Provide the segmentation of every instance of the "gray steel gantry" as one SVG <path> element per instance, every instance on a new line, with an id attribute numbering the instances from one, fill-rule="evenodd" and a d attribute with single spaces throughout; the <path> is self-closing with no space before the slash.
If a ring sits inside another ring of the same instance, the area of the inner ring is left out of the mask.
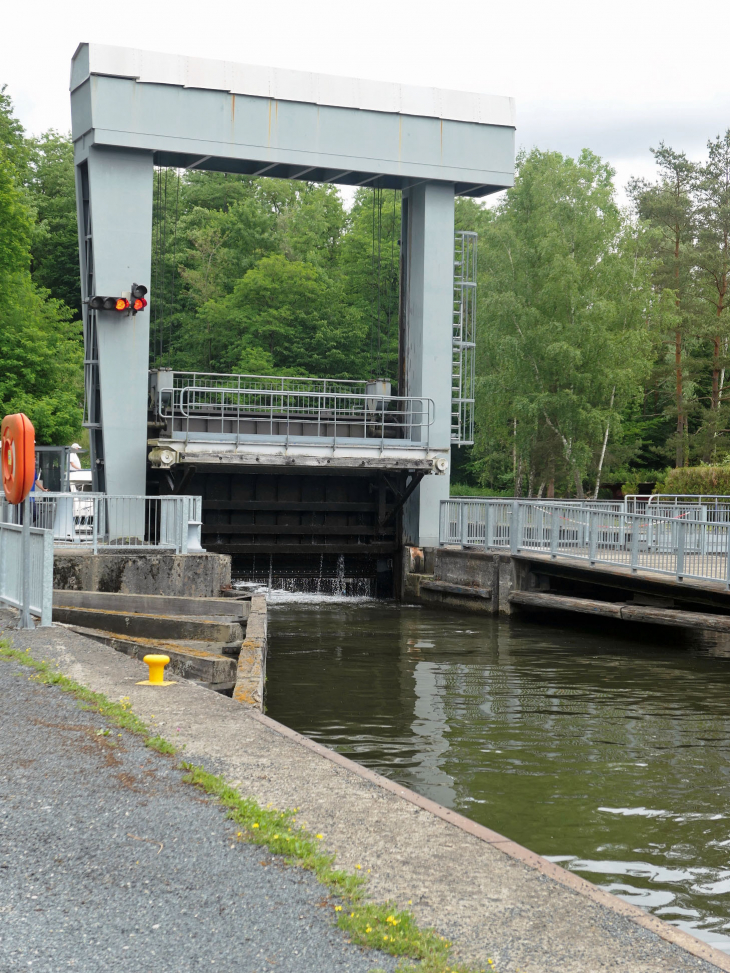
<path id="1" fill-rule="evenodd" d="M 150 286 L 153 166 L 168 166 L 360 186 L 392 188 L 403 190 L 402 373 L 406 383 L 399 396 L 432 403 L 427 443 L 415 441 L 400 465 L 414 464 L 414 457 L 447 474 L 426 477 L 410 502 L 404 524 L 409 543 L 438 544 L 439 504 L 449 493 L 448 463 L 451 440 L 454 295 L 454 195 L 483 196 L 514 184 L 514 105 L 510 98 L 342 78 L 83 43 L 78 47 L 71 64 L 72 131 L 75 148 L 82 296 L 122 294 L 136 281 Z M 84 308 L 86 411 L 97 487 L 115 494 L 145 494 L 146 459 L 151 445 L 147 437 L 149 316 L 156 295 L 150 292 L 148 312 L 135 315 Z M 328 459 L 330 468 L 353 460 L 351 447 L 335 442 Z M 383 440 L 378 454 L 358 461 L 386 467 L 387 451 L 404 445 Z M 175 460 L 192 462 L 195 446 L 188 441 Z M 239 435 L 238 458 L 257 449 L 255 442 L 241 445 Z M 279 443 L 281 455 L 290 455 L 291 442 Z M 301 447 L 296 462 L 307 463 L 307 450 Z M 200 444 L 195 462 L 205 462 L 205 451 Z"/>

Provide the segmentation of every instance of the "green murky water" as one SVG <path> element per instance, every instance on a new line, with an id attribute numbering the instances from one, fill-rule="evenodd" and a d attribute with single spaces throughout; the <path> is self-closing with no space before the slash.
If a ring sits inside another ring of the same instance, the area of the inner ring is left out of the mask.
<path id="1" fill-rule="evenodd" d="M 730 952 L 730 658 L 719 658 L 730 646 L 718 639 L 686 636 L 672 630 L 573 627 L 457 614 L 369 601 L 276 602 L 271 607 L 271 645 L 267 689 L 267 713 L 287 725 L 558 862 L 604 888 Z"/>

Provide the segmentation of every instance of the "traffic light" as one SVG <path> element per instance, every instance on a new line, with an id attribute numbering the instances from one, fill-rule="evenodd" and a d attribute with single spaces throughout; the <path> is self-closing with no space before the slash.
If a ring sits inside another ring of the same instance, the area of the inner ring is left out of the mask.
<path id="1" fill-rule="evenodd" d="M 148 290 L 146 286 L 134 283 L 129 293 L 125 292 L 118 297 L 93 295 L 88 301 L 90 309 L 123 312 L 131 309 L 133 314 L 143 310 L 147 305 L 146 294 Z"/>
<path id="2" fill-rule="evenodd" d="M 143 310 L 147 305 L 147 301 L 145 298 L 147 291 L 147 287 L 133 282 L 131 290 L 131 296 L 133 313 Z"/>
<path id="3" fill-rule="evenodd" d="M 130 303 L 128 299 L 123 297 L 100 296 L 96 295 L 89 298 L 89 308 L 96 310 L 113 310 L 121 312 L 129 309 Z"/>

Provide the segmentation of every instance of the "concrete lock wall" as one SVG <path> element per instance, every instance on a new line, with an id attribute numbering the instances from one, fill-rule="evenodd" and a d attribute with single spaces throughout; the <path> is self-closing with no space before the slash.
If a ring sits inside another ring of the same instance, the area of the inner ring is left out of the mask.
<path id="1" fill-rule="evenodd" d="M 404 553 L 403 600 L 410 603 L 418 603 L 488 614 L 510 614 L 512 610 L 508 595 L 516 586 L 515 575 L 516 564 L 508 554 L 488 552 L 406 547 Z"/>
<path id="2" fill-rule="evenodd" d="M 56 550 L 54 560 L 54 589 L 111 592 L 122 592 L 132 594 L 159 594 L 194 597 L 218 597 L 222 588 L 231 586 L 231 560 L 229 555 L 203 553 L 183 555 L 167 554 L 94 554 L 82 552 L 68 552 Z"/>

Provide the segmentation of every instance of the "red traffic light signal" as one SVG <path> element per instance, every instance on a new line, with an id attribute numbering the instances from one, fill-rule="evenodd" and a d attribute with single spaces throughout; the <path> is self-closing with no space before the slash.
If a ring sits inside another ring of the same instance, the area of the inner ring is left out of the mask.
<path id="1" fill-rule="evenodd" d="M 90 309 L 97 310 L 113 310 L 121 312 L 130 308 L 130 301 L 124 297 L 116 297 L 95 295 L 90 298 L 88 303 Z"/>
<path id="2" fill-rule="evenodd" d="M 141 284 L 133 283 L 131 289 L 132 308 L 134 313 L 141 311 L 148 305 L 145 296 L 148 290 L 146 286 Z"/>

